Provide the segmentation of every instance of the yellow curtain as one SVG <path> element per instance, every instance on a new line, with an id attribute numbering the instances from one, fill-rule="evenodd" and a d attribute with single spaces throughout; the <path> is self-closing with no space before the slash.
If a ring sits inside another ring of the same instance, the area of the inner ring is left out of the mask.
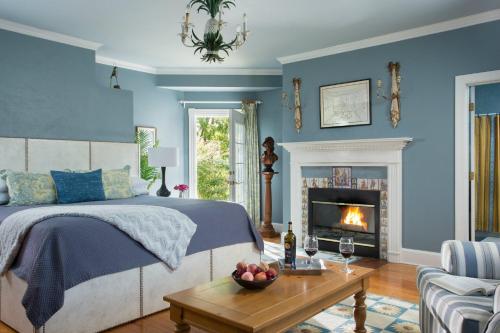
<path id="1" fill-rule="evenodd" d="M 499 163 L 500 155 L 500 115 L 495 115 L 494 120 L 495 143 L 494 148 L 494 185 L 493 208 L 493 232 L 500 232 L 500 169 L 500 161 Z"/>
<path id="2" fill-rule="evenodd" d="M 481 231 L 488 231 L 489 213 L 490 167 L 490 156 L 491 150 L 490 146 L 491 140 L 490 133 L 491 124 L 489 116 L 479 116 L 475 118 L 475 141 L 475 165 L 476 175 L 475 179 L 476 199 L 476 230 Z"/>

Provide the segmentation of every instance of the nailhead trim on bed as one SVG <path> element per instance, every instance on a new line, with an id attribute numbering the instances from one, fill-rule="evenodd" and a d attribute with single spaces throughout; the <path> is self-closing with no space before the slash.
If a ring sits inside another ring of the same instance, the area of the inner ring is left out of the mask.
<path id="1" fill-rule="evenodd" d="M 210 250 L 210 264 L 209 262 L 210 266 L 210 281 L 213 281 L 213 250 Z"/>
<path id="2" fill-rule="evenodd" d="M 140 277 L 140 281 L 139 298 L 140 296 L 139 303 L 139 309 L 140 317 L 142 318 L 144 315 L 144 308 L 143 289 L 143 267 L 140 267 L 139 270 Z"/>

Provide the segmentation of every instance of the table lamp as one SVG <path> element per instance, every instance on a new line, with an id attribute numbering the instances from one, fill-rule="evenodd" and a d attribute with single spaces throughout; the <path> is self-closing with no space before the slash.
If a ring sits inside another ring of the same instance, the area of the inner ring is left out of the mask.
<path id="1" fill-rule="evenodd" d="M 167 188 L 165 183 L 165 179 L 166 167 L 178 167 L 178 148 L 174 147 L 157 147 L 155 148 L 150 148 L 148 151 L 148 162 L 150 166 L 156 167 L 160 167 L 162 172 L 162 184 L 159 190 L 156 192 L 157 196 L 165 197 L 169 197 L 171 193 Z"/>

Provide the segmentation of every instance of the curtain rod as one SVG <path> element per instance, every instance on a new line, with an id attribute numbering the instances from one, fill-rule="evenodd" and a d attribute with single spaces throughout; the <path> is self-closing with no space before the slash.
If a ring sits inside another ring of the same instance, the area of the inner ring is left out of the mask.
<path id="1" fill-rule="evenodd" d="M 500 115 L 500 112 L 495 112 L 491 113 L 477 114 L 474 115 L 477 116 L 485 116 L 496 115 Z"/>
<path id="2" fill-rule="evenodd" d="M 179 100 L 179 104 L 182 104 L 185 108 L 186 104 L 241 104 L 243 101 L 199 101 Z M 256 100 L 255 103 L 258 104 L 262 104 L 263 102 L 259 100 Z"/>

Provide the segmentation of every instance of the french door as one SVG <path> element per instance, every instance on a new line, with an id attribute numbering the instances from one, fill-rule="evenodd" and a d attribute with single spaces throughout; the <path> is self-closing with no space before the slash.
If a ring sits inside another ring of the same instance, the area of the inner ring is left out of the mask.
<path id="1" fill-rule="evenodd" d="M 211 200 L 226 200 L 235 202 L 245 206 L 245 188 L 246 184 L 245 157 L 245 134 L 244 117 L 240 110 L 232 109 L 189 109 L 189 173 L 190 197 Z"/>

